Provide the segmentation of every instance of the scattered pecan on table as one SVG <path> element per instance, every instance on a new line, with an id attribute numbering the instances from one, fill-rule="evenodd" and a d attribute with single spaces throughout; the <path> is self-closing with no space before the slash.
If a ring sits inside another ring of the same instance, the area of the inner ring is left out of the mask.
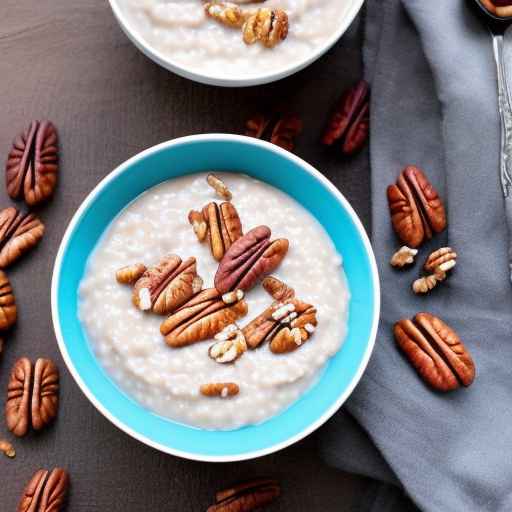
<path id="1" fill-rule="evenodd" d="M 170 314 L 196 294 L 202 289 L 203 281 L 197 273 L 195 257 L 191 257 L 184 261 L 177 255 L 170 255 L 163 258 L 158 265 L 147 269 L 135 283 L 132 295 L 132 301 L 135 306 L 144 311 L 150 311 L 161 315 Z"/>
<path id="2" fill-rule="evenodd" d="M 50 472 L 44 469 L 38 470 L 33 476 L 25 488 L 17 509 L 18 512 L 58 512 L 63 509 L 66 499 L 70 483 L 69 474 L 64 469 L 56 468 Z"/>
<path id="3" fill-rule="evenodd" d="M 0 269 L 0 331 L 5 331 L 12 327 L 16 323 L 17 317 L 17 309 L 13 290 L 7 275 Z"/>
<path id="4" fill-rule="evenodd" d="M 408 166 L 400 174 L 396 183 L 389 186 L 387 190 L 387 196 L 393 228 L 400 239 L 409 246 L 413 248 L 419 247 L 426 240 L 431 239 L 434 233 L 439 233 L 445 229 L 447 224 L 445 208 L 437 192 L 421 169 L 414 166 Z"/>
<path id="5" fill-rule="evenodd" d="M 6 185 L 9 196 L 14 200 L 24 199 L 27 205 L 32 206 L 45 201 L 53 195 L 57 183 L 58 167 L 58 137 L 56 128 L 52 122 L 35 120 L 31 122 L 28 128 L 15 138 L 6 163 Z"/>
<path id="6" fill-rule="evenodd" d="M 236 289 L 246 291 L 250 289 L 263 277 L 277 268 L 287 254 L 289 243 L 287 239 L 270 240 L 271 230 L 266 226 L 258 226 L 236 241 L 225 254 L 220 263 L 214 279 L 215 286 L 219 292 L 224 293 Z"/>
<path id="7" fill-rule="evenodd" d="M 334 109 L 329 120 L 322 139 L 323 144 L 330 146 L 339 142 L 341 145 L 341 151 L 345 154 L 350 155 L 360 150 L 366 142 L 369 132 L 369 103 L 370 89 L 368 84 L 365 80 L 361 80 L 356 85 L 344 92 Z"/>
<path id="8" fill-rule="evenodd" d="M 5 414 L 7 427 L 13 434 L 19 437 L 26 435 L 30 427 L 36 430 L 40 430 L 52 421 L 57 415 L 59 399 L 59 371 L 55 364 L 49 359 L 38 358 L 34 366 L 28 358 L 21 358 L 16 362 L 11 371 L 8 385 L 7 398 L 5 406 Z"/>
<path id="9" fill-rule="evenodd" d="M 11 458 L 15 458 L 16 454 L 16 452 L 13 446 L 9 441 L 2 439 L 0 439 L 0 452 L 2 452 L 6 457 Z"/>
<path id="10" fill-rule="evenodd" d="M 20 212 L 14 207 L 9 207 L 0 211 L 0 268 L 4 269 L 13 263 L 23 255 L 39 243 L 44 233 L 44 224 L 33 214 L 29 213 L 25 214 Z"/>
<path id="11" fill-rule="evenodd" d="M 401 248 L 394 253 L 390 261 L 391 266 L 398 268 L 402 268 L 413 264 L 418 251 L 417 249 L 410 248 L 406 246 L 402 246 Z"/>
<path id="12" fill-rule="evenodd" d="M 397 322 L 394 327 L 395 340 L 423 380 L 433 388 L 440 391 L 448 391 L 456 389 L 462 385 L 469 386 L 475 378 L 475 366 L 470 354 L 455 331 L 436 316 L 428 313 L 418 313 L 413 320 L 403 319 Z"/>
<path id="13" fill-rule="evenodd" d="M 299 136 L 302 131 L 303 125 L 302 121 L 296 114 L 276 111 L 276 114 L 268 114 L 257 113 L 246 122 L 246 126 L 245 135 L 256 138 L 265 139 L 289 151 L 293 151 L 295 144 L 295 139 Z"/>
<path id="14" fill-rule="evenodd" d="M 250 481 L 238 484 L 216 493 L 215 500 L 215 504 L 210 506 L 206 512 L 250 512 L 270 504 L 280 496 L 281 492 L 280 486 L 277 481 L 270 479 L 256 479 Z"/>
<path id="15" fill-rule="evenodd" d="M 167 344 L 172 347 L 183 347 L 199 341 L 210 339 L 241 317 L 246 315 L 248 311 L 247 303 L 242 299 L 230 304 L 225 303 L 220 292 L 216 288 L 203 290 L 178 309 L 161 324 L 160 330 Z"/>
<path id="16" fill-rule="evenodd" d="M 413 291 L 416 293 L 427 293 L 435 287 L 441 282 L 445 280 L 448 272 L 456 266 L 457 253 L 450 247 L 443 247 L 430 254 L 425 263 L 423 268 L 429 274 L 414 281 L 412 285 Z"/>

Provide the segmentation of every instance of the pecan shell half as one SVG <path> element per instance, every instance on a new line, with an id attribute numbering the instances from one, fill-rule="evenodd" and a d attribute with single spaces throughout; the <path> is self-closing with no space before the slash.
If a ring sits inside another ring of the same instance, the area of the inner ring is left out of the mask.
<path id="1" fill-rule="evenodd" d="M 172 347 L 180 347 L 189 345 L 196 342 L 212 338 L 226 327 L 247 314 L 248 307 L 245 301 L 241 300 L 232 304 L 225 304 L 220 293 L 215 289 L 205 289 L 190 300 L 165 320 L 161 325 L 160 330 L 165 339 L 166 343 Z"/>
<path id="2" fill-rule="evenodd" d="M 6 423 L 9 430 L 15 435 L 19 437 L 26 435 L 31 425 L 36 430 L 40 430 L 55 418 L 58 409 L 59 375 L 58 368 L 50 359 L 37 359 L 34 369 L 29 359 L 21 358 L 15 364 L 11 371 L 7 394 L 5 409 Z"/>
<path id="3" fill-rule="evenodd" d="M 156 314 L 165 315 L 174 311 L 202 289 L 202 280 L 197 274 L 195 258 L 191 257 L 184 261 L 177 255 L 169 255 L 161 260 L 159 264 L 146 270 L 136 282 L 133 290 L 132 301 L 135 306 L 142 310 L 150 310 Z"/>
<path id="4" fill-rule="evenodd" d="M 36 472 L 24 490 L 23 495 L 18 505 L 17 512 L 59 512 L 63 508 L 67 495 L 69 487 L 69 474 L 64 469 L 58 468 L 54 468 L 51 473 L 47 470 L 42 469 Z"/>
<path id="5" fill-rule="evenodd" d="M 24 199 L 28 206 L 32 206 L 40 203 L 52 197 L 57 182 L 58 168 L 58 138 L 55 126 L 49 121 L 40 121 L 36 120 L 31 122 L 28 128 L 15 139 L 6 163 L 6 185 L 9 196 L 13 199 Z"/>
<path id="6" fill-rule="evenodd" d="M 396 184 L 390 185 L 387 190 L 387 194 L 392 223 L 394 229 L 399 238 L 409 246 L 415 248 L 419 246 L 426 240 L 432 238 L 433 233 L 438 233 L 444 230 L 447 224 L 444 206 L 436 190 L 425 175 L 418 167 L 408 166 L 401 173 Z"/>
<path id="7" fill-rule="evenodd" d="M 216 503 L 208 508 L 206 512 L 249 512 L 268 505 L 277 499 L 280 495 L 280 486 L 277 481 L 269 479 L 256 479 L 250 481 L 238 484 L 224 490 L 217 492 L 215 498 Z"/>
<path id="8" fill-rule="evenodd" d="M 270 242 L 271 230 L 266 226 L 258 226 L 250 231 L 234 243 L 226 253 L 220 264 L 214 279 L 215 286 L 220 293 L 225 293 L 236 288 L 246 291 L 253 287 L 260 278 L 276 269 L 285 257 L 289 246 L 288 239 L 278 239 Z"/>
<path id="9" fill-rule="evenodd" d="M 413 320 L 403 319 L 396 323 L 394 327 L 395 340 L 423 380 L 432 387 L 440 391 L 448 391 L 456 389 L 462 385 L 469 386 L 475 378 L 475 366 L 470 354 L 455 331 L 434 315 L 427 313 L 418 313 Z"/>
<path id="10" fill-rule="evenodd" d="M 6 274 L 0 269 L 0 330 L 3 331 L 7 330 L 14 325 L 17 319 L 17 309 L 12 287 Z"/>
<path id="11" fill-rule="evenodd" d="M 12 264 L 25 253 L 37 245 L 40 241 L 44 233 L 44 224 L 33 214 L 23 214 L 13 207 L 9 207 L 0 211 L 0 268 L 5 268 Z"/>
<path id="12" fill-rule="evenodd" d="M 338 103 L 334 109 L 329 120 L 322 139 L 323 144 L 330 146 L 338 141 L 342 141 L 342 152 L 346 154 L 351 154 L 361 149 L 368 137 L 369 129 L 369 102 L 370 90 L 369 85 L 366 81 L 362 80 L 354 86 L 343 93 Z"/>

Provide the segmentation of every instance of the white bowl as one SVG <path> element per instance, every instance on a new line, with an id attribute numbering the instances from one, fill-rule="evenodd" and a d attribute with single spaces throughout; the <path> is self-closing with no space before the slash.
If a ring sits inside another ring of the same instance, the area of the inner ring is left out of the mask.
<path id="1" fill-rule="evenodd" d="M 194 69 L 177 62 L 168 56 L 158 51 L 145 41 L 140 32 L 127 18 L 118 4 L 118 0 L 108 0 L 115 16 L 123 31 L 139 50 L 152 60 L 163 67 L 185 78 L 205 84 L 229 87 L 241 87 L 257 85 L 273 82 L 293 74 L 303 69 L 319 58 L 330 49 L 347 30 L 363 5 L 364 0 L 339 0 L 349 3 L 344 16 L 340 18 L 339 28 L 326 42 L 302 60 L 291 65 L 283 66 L 270 73 L 263 73 L 259 75 L 248 77 L 241 76 L 235 77 L 228 77 L 218 74 L 201 73 Z"/>

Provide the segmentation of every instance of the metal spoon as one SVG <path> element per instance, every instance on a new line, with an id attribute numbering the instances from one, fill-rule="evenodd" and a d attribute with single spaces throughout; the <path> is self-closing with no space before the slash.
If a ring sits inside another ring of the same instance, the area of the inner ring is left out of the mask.
<path id="1" fill-rule="evenodd" d="M 507 82 L 507 76 L 505 71 L 504 50 L 504 32 L 512 23 L 512 16 L 501 17 L 494 14 L 485 6 L 489 4 L 489 0 L 472 0 L 472 3 L 478 15 L 484 20 L 492 35 L 494 56 L 497 68 L 498 90 L 498 104 L 501 121 L 501 140 L 500 171 L 501 181 L 504 197 L 512 199 L 511 193 L 512 183 L 512 109 L 509 88 Z"/>

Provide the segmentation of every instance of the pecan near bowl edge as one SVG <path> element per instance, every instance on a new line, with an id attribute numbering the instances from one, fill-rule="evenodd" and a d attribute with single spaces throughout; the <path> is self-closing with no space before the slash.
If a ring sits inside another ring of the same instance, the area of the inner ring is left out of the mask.
<path id="1" fill-rule="evenodd" d="M 38 470 L 33 476 L 24 489 L 23 494 L 18 505 L 17 512 L 58 512 L 63 509 L 66 500 L 70 482 L 69 475 L 67 471 L 61 468 L 55 468 L 50 472 L 44 469 Z"/>
<path id="2" fill-rule="evenodd" d="M 400 174 L 396 183 L 388 186 L 387 195 L 392 224 L 397 235 L 404 243 L 413 248 L 419 247 L 424 241 L 432 238 L 434 233 L 439 233 L 445 229 L 447 224 L 445 208 L 437 192 L 421 169 L 415 166 L 407 166 Z"/>
<path id="3" fill-rule="evenodd" d="M 27 205 L 32 206 L 45 201 L 52 196 L 57 183 L 58 167 L 58 137 L 56 128 L 52 122 L 35 120 L 31 122 L 28 128 L 14 139 L 6 164 L 6 185 L 9 196 L 13 199 L 24 199 Z"/>
<path id="4" fill-rule="evenodd" d="M 276 500 L 281 495 L 281 489 L 279 484 L 276 480 L 268 479 L 256 479 L 249 481 L 240 483 L 223 490 L 217 492 L 215 498 L 215 504 L 210 506 L 206 512 L 249 512 L 253 510 L 260 509 Z"/>
<path id="5" fill-rule="evenodd" d="M 0 211 L 0 269 L 4 269 L 12 264 L 24 254 L 36 246 L 42 238 L 45 230 L 44 225 L 33 213 L 23 214 L 13 207 L 9 207 Z"/>
<path id="6" fill-rule="evenodd" d="M 289 243 L 287 239 L 270 240 L 271 234 L 270 228 L 262 225 L 251 230 L 232 245 L 226 253 L 220 263 L 214 279 L 215 286 L 221 294 L 237 288 L 245 291 L 250 289 L 262 278 L 277 268 L 287 254 Z"/>
<path id="7" fill-rule="evenodd" d="M 471 385 L 475 377 L 475 365 L 469 352 L 455 331 L 440 319 L 429 313 L 418 313 L 413 320 L 403 319 L 397 322 L 394 327 L 394 334 L 397 344 L 407 357 L 423 380 L 433 388 L 444 392 Z"/>

